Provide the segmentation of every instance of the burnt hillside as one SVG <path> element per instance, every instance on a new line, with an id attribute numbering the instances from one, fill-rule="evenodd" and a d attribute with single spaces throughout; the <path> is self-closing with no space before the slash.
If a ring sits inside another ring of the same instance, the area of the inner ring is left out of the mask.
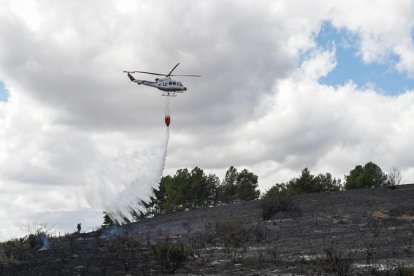
<path id="1" fill-rule="evenodd" d="M 50 249 L 41 251 L 34 240 L 9 241 L 0 245 L 0 275 L 156 275 L 172 273 L 179 275 L 289 275 L 293 274 L 312 275 L 414 275 L 413 247 L 414 243 L 414 185 L 401 185 L 396 191 L 383 188 L 291 196 L 292 207 L 278 212 L 269 220 L 263 220 L 260 201 L 241 203 L 187 211 L 153 218 L 123 226 L 106 228 L 92 233 L 73 234 L 57 238 L 49 238 Z"/>

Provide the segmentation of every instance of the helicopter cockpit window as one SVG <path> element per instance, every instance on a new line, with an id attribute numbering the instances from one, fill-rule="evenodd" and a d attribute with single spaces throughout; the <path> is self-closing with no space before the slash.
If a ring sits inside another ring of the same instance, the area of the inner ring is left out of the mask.
<path id="1" fill-rule="evenodd" d="M 176 85 L 176 82 L 173 82 L 173 85 Z"/>
<path id="2" fill-rule="evenodd" d="M 182 83 L 180 82 L 177 83 L 179 84 L 177 85 L 182 86 Z"/>

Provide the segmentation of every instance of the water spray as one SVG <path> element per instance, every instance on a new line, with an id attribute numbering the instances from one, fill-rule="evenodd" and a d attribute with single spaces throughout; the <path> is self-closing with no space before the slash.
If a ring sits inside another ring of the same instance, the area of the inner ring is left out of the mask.
<path id="1" fill-rule="evenodd" d="M 102 160 L 92 171 L 92 175 L 89 181 L 87 196 L 88 201 L 93 207 L 105 210 L 111 219 L 121 224 L 134 220 L 132 213 L 141 211 L 146 212 L 145 207 L 142 202 L 148 202 L 153 192 L 153 188 L 157 188 L 163 173 L 166 159 L 169 137 L 169 129 L 168 125 L 162 135 L 157 135 L 158 138 L 153 145 L 148 145 L 141 150 L 118 150 L 117 155 L 113 157 L 109 157 L 106 161 Z"/>
<path id="2" fill-rule="evenodd" d="M 98 168 L 94 172 L 94 177 L 92 177 L 92 185 L 93 189 L 89 192 L 89 202 L 95 202 L 95 207 L 103 208 L 112 220 L 120 224 L 126 223 L 134 220 L 133 214 L 142 211 L 146 211 L 143 202 L 148 202 L 153 192 L 153 188 L 157 188 L 161 179 L 165 166 L 169 137 L 169 127 L 171 120 L 169 104 L 171 99 L 168 95 L 165 99 L 165 104 L 164 108 L 166 128 L 164 134 L 156 137 L 161 137 L 158 143 L 156 140 L 155 147 L 146 146 L 144 151 L 131 151 L 127 152 L 118 150 L 117 157 L 109 158 L 108 162 L 104 162 L 97 164 Z"/>
<path id="3" fill-rule="evenodd" d="M 160 180 L 162 176 L 165 164 L 169 138 L 169 128 L 166 126 L 165 134 L 160 144 L 148 152 L 135 152 L 128 154 L 124 153 L 115 159 L 112 170 L 107 171 L 106 175 L 101 175 L 102 183 L 106 184 L 101 187 L 106 187 L 110 189 L 110 198 L 107 199 L 103 207 L 107 212 L 111 219 L 121 224 L 134 220 L 132 212 L 145 211 L 142 201 L 149 201 L 153 188 L 157 188 Z"/>

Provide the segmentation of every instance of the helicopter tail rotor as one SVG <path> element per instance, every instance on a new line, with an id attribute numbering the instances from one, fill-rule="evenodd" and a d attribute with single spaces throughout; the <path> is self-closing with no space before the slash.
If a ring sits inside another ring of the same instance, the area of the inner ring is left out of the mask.
<path id="1" fill-rule="evenodd" d="M 127 75 L 131 81 L 135 81 L 135 78 L 130 74 L 134 72 L 126 71 L 122 71 L 125 73 L 127 73 Z"/>

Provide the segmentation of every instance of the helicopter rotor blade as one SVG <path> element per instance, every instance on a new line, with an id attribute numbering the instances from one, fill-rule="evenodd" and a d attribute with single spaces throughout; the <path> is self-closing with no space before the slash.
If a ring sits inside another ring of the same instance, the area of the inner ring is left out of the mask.
<path id="1" fill-rule="evenodd" d="M 177 68 L 180 63 L 177 63 L 168 74 L 164 74 L 151 72 L 143 71 L 122 71 L 125 73 L 140 73 L 153 75 L 169 77 L 170 76 L 178 76 L 195 77 L 202 77 L 199 75 L 191 75 L 193 74 L 187 75 L 172 75 L 172 72 Z"/>
<path id="2" fill-rule="evenodd" d="M 164 74 L 157 73 L 142 71 L 132 71 L 129 73 L 141 73 L 154 75 L 161 76 L 167 76 Z"/>
<path id="3" fill-rule="evenodd" d="M 169 75 L 172 76 L 177 76 L 192 77 L 201 77 L 201 75 L 193 75 L 189 74 L 191 75 Z"/>
<path id="4" fill-rule="evenodd" d="M 171 76 L 172 73 L 180 63 L 177 63 L 170 72 L 165 76 L 168 76 L 166 77 Z"/>

